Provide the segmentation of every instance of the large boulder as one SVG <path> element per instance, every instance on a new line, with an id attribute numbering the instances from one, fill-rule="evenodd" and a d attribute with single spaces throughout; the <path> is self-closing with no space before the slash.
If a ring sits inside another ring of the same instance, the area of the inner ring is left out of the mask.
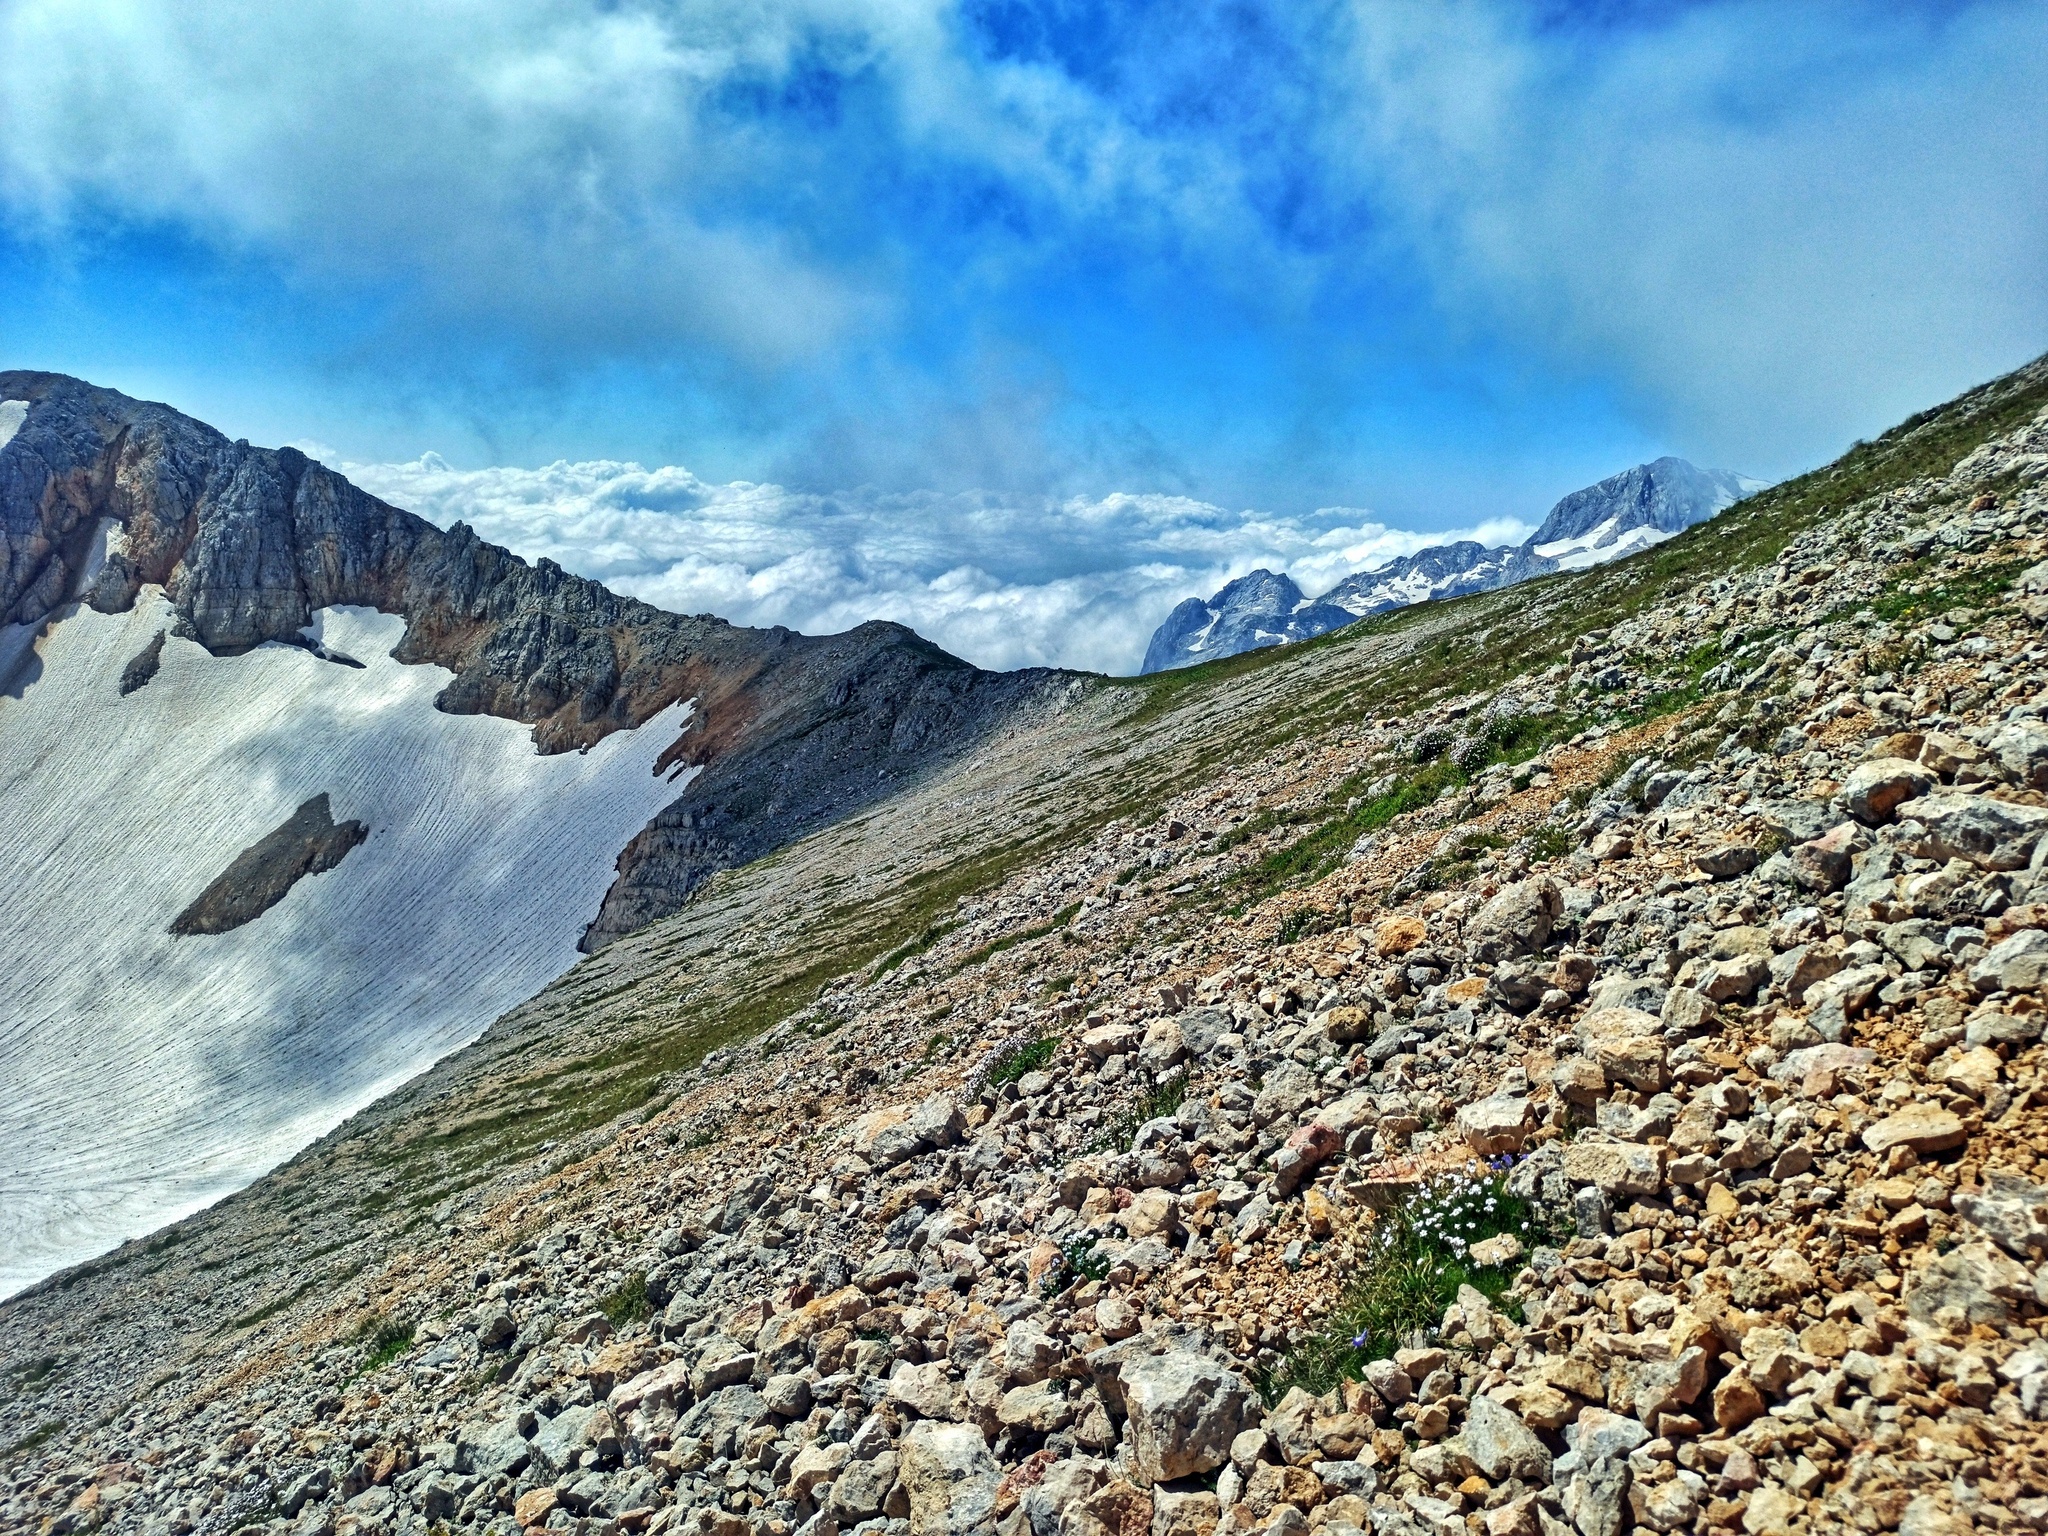
<path id="1" fill-rule="evenodd" d="M 1670 1079 L 1661 1019 L 1656 1015 L 1631 1007 L 1606 1007 L 1587 1012 L 1574 1028 L 1583 1051 L 1611 1081 L 1620 1081 L 1644 1092 L 1653 1093 L 1665 1087 Z"/>
<path id="2" fill-rule="evenodd" d="M 1468 1453 L 1486 1477 L 1496 1483 L 1512 1475 L 1537 1485 L 1548 1481 L 1552 1464 L 1551 1452 L 1515 1413 L 1493 1399 L 1482 1394 L 1472 1399 L 1463 1436 Z"/>
<path id="3" fill-rule="evenodd" d="M 1967 1130 L 1960 1118 L 1948 1110 L 1925 1104 L 1911 1104 L 1865 1128 L 1860 1139 L 1871 1152 L 1883 1155 L 1896 1146 L 1907 1146 L 1917 1153 L 1939 1152 L 1961 1145 L 1967 1138 Z"/>
<path id="4" fill-rule="evenodd" d="M 1952 1198 L 1956 1212 L 2014 1254 L 2037 1261 L 2048 1254 L 2048 1190 L 2009 1173 L 1992 1172 L 1983 1188 L 1960 1191 Z"/>
<path id="5" fill-rule="evenodd" d="M 1273 1158 L 1275 1181 L 1279 1194 L 1290 1195 L 1325 1161 L 1343 1148 L 1343 1138 L 1335 1128 L 1315 1119 L 1293 1131 Z"/>
<path id="6" fill-rule="evenodd" d="M 1627 1456 L 1650 1439 L 1650 1431 L 1637 1421 L 1599 1408 L 1586 1408 L 1565 1434 L 1571 1450 L 1552 1465 L 1565 1514 L 1581 1536 L 1620 1536 L 1628 1525 L 1631 1472 Z"/>
<path id="7" fill-rule="evenodd" d="M 1926 794 L 1936 781 L 1933 774 L 1918 763 L 1903 758 L 1881 757 L 1857 765 L 1843 782 L 1836 802 L 1848 813 L 1867 825 L 1877 825 L 1890 821 L 1898 806 L 1906 801 Z"/>
<path id="8" fill-rule="evenodd" d="M 699 1399 L 728 1386 L 749 1381 L 759 1358 L 739 1342 L 719 1333 L 708 1339 L 700 1350 L 691 1370 L 690 1385 L 693 1395 Z"/>
<path id="9" fill-rule="evenodd" d="M 1496 1094 L 1462 1107 L 1457 1114 L 1458 1129 L 1469 1147 L 1481 1156 L 1520 1152 L 1533 1125 L 1533 1117 L 1528 1099 L 1506 1094 Z"/>
<path id="10" fill-rule="evenodd" d="M 1809 1009 L 1808 1021 L 1824 1040 L 1840 1042 L 1847 1032 L 1848 1024 L 1868 1010 L 1890 978 L 1885 967 L 1877 963 L 1845 968 L 1808 987 L 1804 999 Z"/>
<path id="11" fill-rule="evenodd" d="M 1608 1195 L 1653 1195 L 1661 1185 L 1663 1148 L 1633 1143 L 1603 1141 L 1581 1136 L 1566 1149 L 1563 1162 L 1564 1177 L 1575 1183 L 1592 1185 Z"/>
<path id="12" fill-rule="evenodd" d="M 1128 1417 L 1126 1445 L 1134 1472 L 1144 1481 L 1153 1483 L 1206 1474 L 1222 1466 L 1228 1458 L 1232 1439 L 1258 1417 L 1258 1402 L 1249 1383 L 1238 1373 L 1193 1351 L 1177 1350 L 1160 1355 L 1139 1357 L 1125 1362 L 1120 1371 L 1121 1392 Z"/>
<path id="13" fill-rule="evenodd" d="M 967 1536 L 990 1529 L 994 1520 L 1000 1472 L 978 1427 L 922 1421 L 913 1424 L 900 1442 L 898 1477 L 909 1502 L 911 1536 Z"/>
<path id="14" fill-rule="evenodd" d="M 852 1460 L 833 1480 L 826 1507 L 830 1514 L 849 1524 L 873 1518 L 881 1514 L 899 1480 L 900 1458 L 896 1451 L 885 1450 L 869 1458 Z M 970 1430 L 976 1439 L 980 1438 L 978 1430 Z"/>
<path id="15" fill-rule="evenodd" d="M 965 1118 L 957 1100 L 950 1095 L 941 1093 L 931 1095 L 921 1101 L 907 1123 L 909 1130 L 918 1143 L 935 1147 L 948 1147 L 958 1142 L 965 1129 Z"/>
<path id="16" fill-rule="evenodd" d="M 484 1478 L 515 1476 L 527 1466 L 532 1452 L 517 1419 L 508 1418 L 489 1425 L 463 1429 L 456 1439 L 456 1468 L 459 1472 Z"/>
<path id="17" fill-rule="evenodd" d="M 2048 808 L 2023 805 L 1979 795 L 1930 795 L 1912 805 L 1911 818 L 1922 829 L 1905 840 L 1908 851 L 1917 856 L 1942 861 L 1960 857 L 1992 871 L 2025 869 L 2048 826 Z"/>
<path id="18" fill-rule="evenodd" d="M 1774 957 L 1768 964 L 1773 984 L 1788 1003 L 1795 1007 L 1803 1006 L 1809 989 L 1844 969 L 1846 961 L 1839 941 L 1825 940 L 1798 945 Z"/>
<path id="19" fill-rule="evenodd" d="M 2037 720 L 2022 719 L 2004 722 L 1985 743 L 1989 752 L 2010 777 L 2024 786 L 2037 790 L 2048 790 L 2048 726 Z"/>
<path id="20" fill-rule="evenodd" d="M 574 1467 L 585 1451 L 596 1451 L 602 1461 L 616 1463 L 620 1451 L 617 1427 L 609 1411 L 600 1405 L 567 1408 L 539 1425 L 530 1446 L 533 1468 L 543 1476 L 558 1478 Z"/>
<path id="21" fill-rule="evenodd" d="M 1980 993 L 1996 991 L 2038 991 L 2048 985 L 2048 930 L 2025 929 L 2011 935 L 1994 946 L 1971 968 L 1970 980 Z"/>
<path id="22" fill-rule="evenodd" d="M 1563 897 L 1557 882 L 1545 875 L 1510 884 L 1487 902 L 1465 927 L 1465 940 L 1479 960 L 1489 963 L 1539 950 L 1548 942 L 1556 920 L 1563 914 Z"/>
<path id="23" fill-rule="evenodd" d="M 2032 1278 L 2027 1270 L 1990 1243 L 1966 1244 L 1930 1262 L 1906 1297 L 1908 1314 L 1920 1321 L 2001 1324 L 2012 1316 L 2015 1304 L 2033 1295 Z"/>

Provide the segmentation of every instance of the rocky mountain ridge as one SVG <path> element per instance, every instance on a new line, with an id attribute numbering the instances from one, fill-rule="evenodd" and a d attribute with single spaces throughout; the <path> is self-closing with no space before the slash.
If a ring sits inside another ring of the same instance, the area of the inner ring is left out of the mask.
<path id="1" fill-rule="evenodd" d="M 1051 725 L 1040 786 L 1113 784 L 1074 776 L 1123 736 L 1170 743 L 1165 790 L 948 898 L 943 917 L 804 993 L 768 1027 L 668 1072 L 658 1093 L 453 1187 L 395 1178 L 376 1150 L 404 1136 L 458 1146 L 466 1117 L 537 1115 L 481 1046 L 236 1201 L 0 1307 L 5 1521 L 50 1531 L 375 1533 L 426 1530 L 1021 1536 L 1705 1532 L 2028 1530 L 2048 1521 L 2048 1125 L 2040 1040 L 2048 1009 L 2048 361 L 1915 421 L 1772 501 L 1623 565 L 1383 619 L 1250 672 L 1137 691 L 1122 714 Z M 613 1045 L 698 962 L 678 919 L 617 944 L 497 1045 L 505 1063 L 589 1028 Z M 798 848 L 713 886 L 704 912 L 751 880 L 760 895 L 707 943 L 754 948 L 835 860 Z M 964 799 L 1008 758 L 931 790 L 918 821 Z M 804 913 L 787 943 L 816 949 L 823 930 Z"/>
<path id="2" fill-rule="evenodd" d="M 1431 547 L 1347 577 L 1315 600 L 1304 596 L 1290 578 L 1260 569 L 1234 581 L 1206 600 L 1191 597 L 1177 606 L 1152 636 L 1141 670 L 1145 674 L 1318 636 L 1360 619 L 1403 606 L 1488 591 L 1561 570 L 1576 569 L 1634 553 L 1711 516 L 1762 484 L 1729 472 L 1705 470 L 1668 455 L 1562 497 L 1524 545 L 1488 547 L 1472 540 Z"/>
<path id="3" fill-rule="evenodd" d="M 690 726 L 663 757 L 661 767 L 705 769 L 620 856 L 618 878 L 584 936 L 594 949 L 673 911 L 714 871 L 745 862 L 874 800 L 1064 684 L 1053 673 L 984 674 L 898 625 L 874 622 L 829 638 L 738 628 L 712 617 L 669 614 L 541 561 L 530 565 L 459 524 L 445 531 L 378 500 L 294 449 L 253 449 L 175 411 L 58 375 L 0 371 L 0 398 L 26 407 L 0 451 L 0 625 L 43 626 L 76 600 L 108 614 L 128 611 L 146 585 L 161 587 L 177 610 L 179 632 L 224 656 L 270 641 L 296 644 L 321 608 L 356 604 L 405 617 L 398 660 L 442 665 L 456 674 L 436 703 L 450 713 L 488 713 L 532 725 L 541 752 L 586 748 L 615 730 L 636 728 L 680 700 L 695 700 Z"/>

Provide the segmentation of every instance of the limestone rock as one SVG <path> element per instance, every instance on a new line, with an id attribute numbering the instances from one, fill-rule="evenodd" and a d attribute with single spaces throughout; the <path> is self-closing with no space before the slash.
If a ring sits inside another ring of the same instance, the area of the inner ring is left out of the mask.
<path id="1" fill-rule="evenodd" d="M 1880 758 L 1859 764 L 1850 771 L 1837 797 L 1840 806 L 1866 825 L 1878 825 L 1890 820 L 1897 807 L 1908 800 L 1926 793 L 1935 783 L 1934 775 L 1917 763 L 1903 758 Z"/>
<path id="2" fill-rule="evenodd" d="M 1607 1195 L 1654 1194 L 1661 1185 L 1662 1149 L 1638 1144 L 1588 1140 L 1582 1137 L 1567 1148 L 1564 1155 L 1563 1170 L 1566 1177 L 1577 1183 L 1591 1184 Z"/>
<path id="3" fill-rule="evenodd" d="M 1491 1397 L 1482 1394 L 1472 1399 L 1463 1436 L 1468 1453 L 1485 1476 L 1496 1483 L 1512 1476 L 1539 1483 L 1548 1480 L 1552 1459 L 1550 1451 L 1519 1417 Z"/>
<path id="4" fill-rule="evenodd" d="M 1871 846 L 1871 837 L 1858 822 L 1842 822 L 1819 836 L 1795 845 L 1787 854 L 1793 877 L 1800 886 L 1818 895 L 1824 895 L 1841 889 L 1850 881 L 1855 856 Z"/>
<path id="5" fill-rule="evenodd" d="M 1121 1392 L 1128 1415 L 1127 1444 L 1134 1470 L 1147 1481 L 1158 1482 L 1203 1474 L 1224 1465 L 1233 1439 L 1256 1413 L 1256 1397 L 1241 1375 L 1191 1351 L 1177 1350 L 1162 1355 L 1138 1358 L 1125 1363 L 1120 1374 Z"/>
<path id="6" fill-rule="evenodd" d="M 1919 1153 L 1942 1151 L 1962 1144 L 1968 1136 L 1961 1120 L 1953 1112 L 1923 1104 L 1913 1104 L 1865 1128 L 1861 1140 L 1872 1152 L 1884 1154 L 1896 1146 L 1906 1146 Z"/>
<path id="7" fill-rule="evenodd" d="M 1916 856 L 1942 861 L 1960 857 L 1988 870 L 2018 870 L 2026 867 L 2048 826 L 2048 808 L 2022 805 L 1985 796 L 1931 795 L 1913 804 L 1911 820 L 1921 829 L 1905 843 Z"/>
<path id="8" fill-rule="evenodd" d="M 1669 1083 L 1668 1057 L 1662 1038 L 1662 1023 L 1655 1015 L 1631 1007 L 1607 1007 L 1587 1012 L 1576 1025 L 1576 1033 L 1588 1058 L 1611 1080 L 1622 1081 L 1643 1092 L 1657 1092 Z"/>
<path id="9" fill-rule="evenodd" d="M 2048 986 L 2048 930 L 2029 928 L 2011 935 L 1994 946 L 1971 968 L 1970 980 L 1980 993 L 1995 991 L 2040 991 Z"/>
<path id="10" fill-rule="evenodd" d="M 1374 930 L 1374 947 L 1379 954 L 1390 957 L 1406 954 L 1418 947 L 1426 940 L 1427 930 L 1421 919 L 1408 914 L 1396 914 L 1383 919 Z"/>
<path id="11" fill-rule="evenodd" d="M 1562 893 L 1556 882 L 1547 876 L 1520 881 L 1506 887 L 1485 904 L 1467 925 L 1465 936 L 1468 947 L 1480 961 L 1491 962 L 1541 949 L 1548 942 L 1552 928 L 1563 909 Z"/>
<path id="12" fill-rule="evenodd" d="M 2015 1304 L 2033 1295 L 2032 1275 L 1993 1245 L 1979 1242 L 1965 1245 L 1932 1260 L 1906 1297 L 1909 1316 L 1931 1322 L 1950 1311 L 1965 1325 L 2005 1322 L 2012 1314 Z"/>
<path id="13" fill-rule="evenodd" d="M 2048 1190 L 2014 1175 L 2001 1171 L 1989 1174 L 1982 1188 L 1959 1191 L 1952 1199 L 1956 1213 L 1986 1233 L 2012 1254 L 2038 1261 L 2048 1256 Z"/>
<path id="14" fill-rule="evenodd" d="M 1496 1095 L 1462 1107 L 1457 1118 L 1459 1132 L 1472 1150 L 1482 1156 L 1520 1152 L 1533 1125 L 1531 1110 L 1527 1099 L 1503 1095 Z"/>
<path id="15" fill-rule="evenodd" d="M 2038 720 L 2018 719 L 2002 723 L 1986 742 L 1986 748 L 2009 777 L 2023 786 L 2039 791 L 2048 790 L 2048 727 Z"/>

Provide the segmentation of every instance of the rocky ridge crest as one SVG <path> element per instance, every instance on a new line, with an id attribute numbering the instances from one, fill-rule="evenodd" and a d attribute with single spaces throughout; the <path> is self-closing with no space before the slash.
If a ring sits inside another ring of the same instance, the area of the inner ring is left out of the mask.
<path id="1" fill-rule="evenodd" d="M 445 531 L 371 496 L 295 449 L 256 449 L 175 411 L 58 375 L 0 371 L 0 398 L 28 404 L 21 423 L 0 449 L 0 624 L 43 625 L 81 599 L 103 612 L 127 611 L 145 584 L 161 586 L 177 610 L 180 632 L 222 655 L 270 642 L 308 645 L 303 632 L 321 607 L 356 603 L 406 618 L 398 660 L 443 666 L 454 674 L 436 702 L 443 711 L 495 715 L 532 725 L 541 752 L 583 749 L 615 730 L 636 728 L 678 700 L 696 701 L 691 721 L 659 766 L 705 769 L 620 856 L 618 876 L 583 941 L 592 950 L 675 910 L 714 871 L 745 862 L 876 800 L 1018 714 L 1062 693 L 1067 679 L 1041 671 L 985 674 L 898 625 L 876 622 L 828 638 L 739 628 L 712 617 L 669 614 L 542 561 L 530 565 L 459 523 Z M 154 659 L 143 655 L 135 669 L 141 687 Z"/>

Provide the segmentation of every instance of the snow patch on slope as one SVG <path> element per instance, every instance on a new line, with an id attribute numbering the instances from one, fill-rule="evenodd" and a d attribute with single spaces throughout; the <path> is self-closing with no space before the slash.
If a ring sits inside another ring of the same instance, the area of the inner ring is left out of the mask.
<path id="1" fill-rule="evenodd" d="M 0 400 L 0 449 L 4 447 L 16 434 L 25 421 L 29 406 L 28 402 L 16 400 Z"/>
<path id="2" fill-rule="evenodd" d="M 1561 570 L 1581 570 L 1638 552 L 1674 536 L 1673 532 L 1642 524 L 1616 533 L 1619 518 L 1610 518 L 1581 536 L 1533 546 L 1534 554 L 1555 561 Z"/>
<path id="3" fill-rule="evenodd" d="M 366 609 L 325 610 L 313 638 L 365 664 L 350 668 L 284 644 L 217 659 L 193 642 L 168 638 L 156 677 L 125 699 L 117 691 L 123 666 L 175 617 L 153 591 L 124 616 L 80 610 L 42 636 L 0 629 L 0 671 L 14 658 L 15 690 L 0 706 L 0 1084 L 0 1296 L 232 1191 L 465 1041 L 576 962 L 580 929 L 597 911 L 620 847 L 682 788 L 652 772 L 689 713 L 685 704 L 579 754 L 537 755 L 526 727 L 499 718 L 442 714 L 431 703 L 451 674 L 390 659 L 404 622 Z M 335 870 L 300 881 L 274 909 L 226 935 L 173 938 L 167 925 L 238 853 L 324 790 L 337 818 L 366 821 L 371 837 Z"/>

